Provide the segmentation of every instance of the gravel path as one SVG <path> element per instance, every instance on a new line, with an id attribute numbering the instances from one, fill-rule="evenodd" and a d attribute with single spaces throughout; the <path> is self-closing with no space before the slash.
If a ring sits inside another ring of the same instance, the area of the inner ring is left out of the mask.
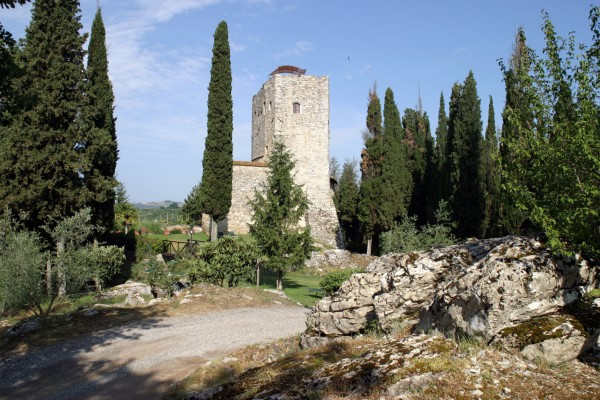
<path id="1" fill-rule="evenodd" d="M 86 337 L 31 351 L 24 355 L 0 360 L 0 399 L 151 399 L 159 397 L 171 384 L 181 379 L 209 360 L 241 347 L 261 342 L 266 342 L 298 334 L 305 329 L 306 309 L 298 307 L 273 307 L 269 308 L 242 308 L 201 315 L 163 318 L 149 318 L 98 332 Z"/>

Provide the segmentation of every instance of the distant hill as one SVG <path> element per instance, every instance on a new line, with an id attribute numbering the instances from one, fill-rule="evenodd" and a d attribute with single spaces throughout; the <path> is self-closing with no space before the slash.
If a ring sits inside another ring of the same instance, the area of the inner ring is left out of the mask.
<path id="1" fill-rule="evenodd" d="M 166 208 L 172 204 L 173 203 L 177 203 L 179 207 L 182 207 L 183 203 L 184 202 L 180 202 L 169 200 L 163 200 L 165 201 L 151 202 L 137 203 L 133 203 L 133 206 L 138 209 L 157 209 L 161 207 L 165 207 Z"/>

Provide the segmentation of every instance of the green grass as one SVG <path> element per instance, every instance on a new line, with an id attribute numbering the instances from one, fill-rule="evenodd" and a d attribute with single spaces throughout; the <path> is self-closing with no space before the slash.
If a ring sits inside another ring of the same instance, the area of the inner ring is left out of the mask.
<path id="1" fill-rule="evenodd" d="M 320 289 L 319 283 L 322 277 L 315 275 L 310 275 L 300 272 L 292 272 L 284 275 L 283 284 L 284 292 L 290 299 L 307 307 L 311 307 L 322 297 L 316 293 L 309 293 L 308 289 L 311 288 Z M 260 289 L 275 289 L 276 285 L 276 274 L 270 271 L 261 268 L 260 275 Z"/>

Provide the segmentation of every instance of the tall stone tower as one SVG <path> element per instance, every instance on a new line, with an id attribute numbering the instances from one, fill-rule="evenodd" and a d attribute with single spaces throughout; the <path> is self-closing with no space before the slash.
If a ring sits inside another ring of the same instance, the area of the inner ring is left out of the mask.
<path id="1" fill-rule="evenodd" d="M 253 98 L 252 107 L 252 143 L 251 158 L 252 162 L 268 162 L 270 152 L 274 141 L 281 141 L 292 154 L 296 163 L 295 182 L 302 185 L 310 203 L 305 222 L 310 226 L 313 237 L 318 242 L 332 246 L 340 246 L 339 233 L 339 224 L 333 202 L 329 170 L 329 78 L 305 75 L 305 70 L 289 66 L 282 66 L 273 71 L 267 81 Z"/>

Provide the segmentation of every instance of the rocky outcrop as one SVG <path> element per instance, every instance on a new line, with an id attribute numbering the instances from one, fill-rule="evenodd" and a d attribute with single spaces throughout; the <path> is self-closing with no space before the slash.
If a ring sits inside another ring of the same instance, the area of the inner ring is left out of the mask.
<path id="1" fill-rule="evenodd" d="M 376 320 L 386 330 L 399 320 L 410 320 L 416 323 L 419 330 L 436 330 L 449 335 L 471 335 L 489 342 L 505 328 L 516 326 L 533 318 L 554 313 L 564 306 L 580 298 L 581 293 L 589 290 L 599 283 L 598 268 L 579 258 L 570 259 L 553 256 L 543 244 L 535 240 L 521 237 L 507 237 L 467 242 L 463 244 L 421 252 L 387 255 L 368 265 L 366 273 L 356 274 L 343 284 L 338 292 L 319 301 L 308 318 L 304 343 L 310 343 L 310 337 L 335 337 L 360 333 L 371 320 Z"/>
<path id="2" fill-rule="evenodd" d="M 364 268 L 377 258 L 374 256 L 368 256 L 365 254 L 353 253 L 349 251 L 340 249 L 330 249 L 328 250 L 312 252 L 309 259 L 305 263 L 305 267 L 318 274 L 322 275 L 328 272 L 335 270 L 353 268 Z"/>

